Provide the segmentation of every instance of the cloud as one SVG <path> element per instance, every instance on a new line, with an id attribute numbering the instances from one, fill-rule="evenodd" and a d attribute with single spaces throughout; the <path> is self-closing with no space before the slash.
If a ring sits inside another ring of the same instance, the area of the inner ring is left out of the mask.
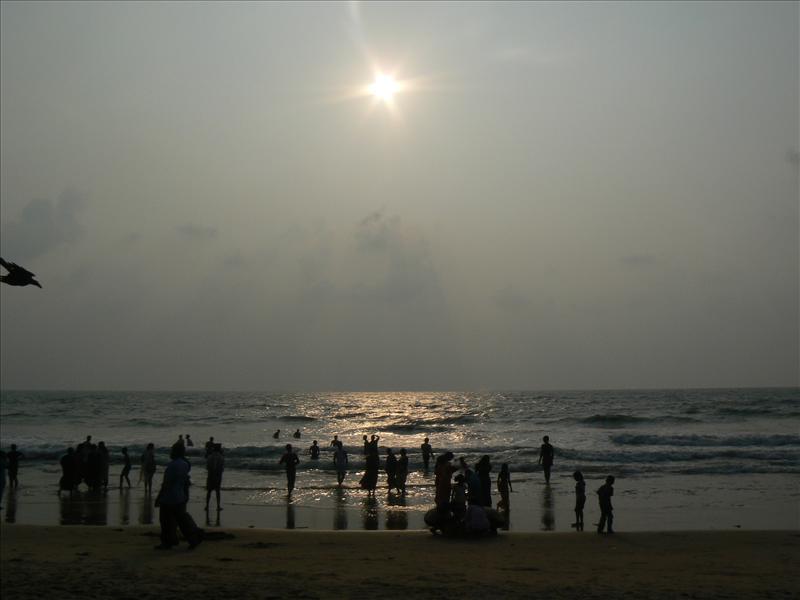
<path id="1" fill-rule="evenodd" d="M 496 293 L 493 298 L 496 305 L 503 310 L 510 312 L 516 312 L 524 310 L 530 307 L 532 298 L 509 285 L 503 288 Z"/>
<path id="2" fill-rule="evenodd" d="M 174 229 L 184 238 L 194 240 L 210 240 L 216 238 L 218 232 L 217 228 L 209 226 L 202 226 L 190 223 L 186 224 L 180 225 Z"/>
<path id="3" fill-rule="evenodd" d="M 634 254 L 623 256 L 619 259 L 622 265 L 629 268 L 644 268 L 654 266 L 658 261 L 654 255 L 650 254 Z"/>
<path id="4" fill-rule="evenodd" d="M 62 246 L 77 243 L 85 232 L 81 222 L 85 205 L 85 197 L 74 190 L 66 189 L 60 194 L 55 202 L 48 199 L 33 199 L 26 204 L 17 220 L 11 222 L 3 228 L 2 241 L 3 254 L 9 257 L 24 260 L 38 257 Z"/>

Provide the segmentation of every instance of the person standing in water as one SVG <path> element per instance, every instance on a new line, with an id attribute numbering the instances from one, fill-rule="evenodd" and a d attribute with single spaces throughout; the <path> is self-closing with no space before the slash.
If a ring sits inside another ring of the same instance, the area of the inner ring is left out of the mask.
<path id="1" fill-rule="evenodd" d="M 575 489 L 575 497 L 576 501 L 575 508 L 576 522 L 570 525 L 578 531 L 584 531 L 584 517 L 583 512 L 586 500 L 585 489 L 585 481 L 581 471 L 574 471 L 573 476 L 576 482 Z"/>
<path id="2" fill-rule="evenodd" d="M 131 483 L 128 476 L 131 470 L 131 462 L 130 458 L 128 454 L 127 447 L 124 447 L 120 450 L 123 456 L 124 464 L 123 469 L 120 475 L 119 480 L 119 489 L 122 489 L 123 485 L 123 478 L 127 483 L 127 487 L 130 488 L 131 487 Z"/>
<path id="3" fill-rule="evenodd" d="M 490 457 L 487 455 L 483 455 L 474 468 L 480 481 L 481 489 L 481 505 L 485 507 L 492 507 L 491 494 L 491 478 L 490 474 L 492 467 L 490 461 Z"/>
<path id="4" fill-rule="evenodd" d="M 425 471 L 429 471 L 429 464 L 430 458 L 434 456 L 431 445 L 429 443 L 429 438 L 425 437 L 423 442 L 420 447 L 422 455 L 423 463 L 423 467 Z"/>
<path id="5" fill-rule="evenodd" d="M 191 439 L 189 434 L 186 434 L 185 439 L 185 443 L 186 447 L 193 447 L 194 445 L 193 441 Z"/>
<path id="6" fill-rule="evenodd" d="M 554 448 L 549 442 L 549 436 L 543 436 L 543 444 L 541 445 L 538 463 L 542 465 L 546 483 L 549 484 L 550 480 L 551 470 L 554 460 Z"/>
<path id="7" fill-rule="evenodd" d="M 607 534 L 614 534 L 613 525 L 613 507 L 611 503 L 611 498 L 614 494 L 613 485 L 616 479 L 612 476 L 606 477 L 606 483 L 597 490 L 598 498 L 601 512 L 601 516 L 598 525 L 597 533 L 602 534 L 607 522 Z"/>
<path id="8" fill-rule="evenodd" d="M 451 478 L 454 472 L 459 470 L 449 462 L 454 458 L 453 452 L 447 452 L 438 456 L 436 460 L 435 473 L 435 500 L 437 508 L 441 513 L 446 511 L 448 507 L 451 495 Z"/>
<path id="9" fill-rule="evenodd" d="M 7 456 L 5 451 L 0 450 L 0 502 L 2 502 L 4 492 L 6 484 Z M 2 509 L 1 505 L 0 509 Z"/>
<path id="10" fill-rule="evenodd" d="M 285 449 L 286 451 L 280 459 L 279 464 L 285 464 L 287 478 L 288 492 L 290 495 L 295 487 L 296 471 L 296 467 L 300 461 L 295 452 L 293 452 L 291 444 L 286 444 Z"/>
<path id="11" fill-rule="evenodd" d="M 207 470 L 207 482 L 206 486 L 207 490 L 205 506 L 206 513 L 209 508 L 209 504 L 212 491 L 216 493 L 217 508 L 218 512 L 222 510 L 220 501 L 221 487 L 221 482 L 224 469 L 224 460 L 221 444 L 215 444 L 213 449 L 206 462 Z"/>
<path id="12" fill-rule="evenodd" d="M 141 458 L 141 471 L 144 481 L 145 494 L 152 494 L 152 482 L 156 469 L 155 452 L 153 443 L 148 443 L 146 449 Z"/>
<path id="13" fill-rule="evenodd" d="M 311 459 L 315 460 L 319 459 L 320 453 L 320 448 L 318 444 L 317 440 L 314 440 L 309 448 L 309 452 Z"/>
<path id="14" fill-rule="evenodd" d="M 507 511 L 510 510 L 510 502 L 509 493 L 513 490 L 508 465 L 507 463 L 503 463 L 499 474 L 496 481 L 497 487 L 500 494 L 501 498 L 497 505 L 498 509 L 502 508 Z"/>
<path id="15" fill-rule="evenodd" d="M 293 433 L 293 437 L 296 439 L 300 439 L 301 437 L 301 433 L 299 428 Z"/>
<path id="16" fill-rule="evenodd" d="M 333 458 L 337 473 L 337 483 L 339 487 L 341 487 L 345 478 L 348 461 L 348 457 L 341 441 L 337 441 L 337 446 Z"/>
<path id="17" fill-rule="evenodd" d="M 397 459 L 391 448 L 387 448 L 387 454 L 385 464 L 385 469 L 387 476 L 387 485 L 389 492 L 396 487 L 397 463 Z"/>
<path id="18" fill-rule="evenodd" d="M 400 449 L 400 456 L 398 460 L 397 469 L 396 484 L 398 492 L 402 494 L 406 494 L 406 483 L 408 475 L 409 467 L 408 468 L 409 460 L 405 448 Z"/>
<path id="19" fill-rule="evenodd" d="M 9 488 L 17 488 L 19 484 L 18 479 L 19 460 L 25 456 L 17 450 L 16 444 L 12 444 L 9 451 L 6 456 L 8 471 L 8 480 Z"/>
<path id="20" fill-rule="evenodd" d="M 273 439 L 279 439 L 280 435 L 280 429 L 279 429 L 275 431 L 273 435 Z"/>

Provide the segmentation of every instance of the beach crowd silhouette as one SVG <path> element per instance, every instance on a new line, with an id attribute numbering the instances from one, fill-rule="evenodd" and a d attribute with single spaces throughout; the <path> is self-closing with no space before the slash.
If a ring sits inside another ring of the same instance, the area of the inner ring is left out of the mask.
<path id="1" fill-rule="evenodd" d="M 426 436 L 420 445 L 421 469 L 424 476 L 428 476 L 433 458 L 434 506 L 425 514 L 424 521 L 434 534 L 479 536 L 495 534 L 499 528 L 508 529 L 513 485 L 509 464 L 502 463 L 493 483 L 491 456 L 483 455 L 472 465 L 464 455 L 458 458 L 450 451 L 435 452 Z M 164 466 L 163 477 L 154 500 L 154 506 L 159 508 L 161 539 L 157 549 L 170 549 L 178 544 L 177 530 L 193 549 L 203 540 L 203 533 L 188 511 L 191 464 L 186 450 L 195 446 L 190 434 L 182 435 L 170 447 L 169 460 Z M 109 469 L 113 458 L 104 441 L 94 443 L 90 434 L 83 442 L 68 448 L 60 460 L 61 476 L 58 482 L 58 494 L 74 495 L 83 483 L 90 493 L 106 494 L 109 487 Z M 387 494 L 404 499 L 410 469 L 407 448 L 379 447 L 380 435 L 362 435 L 364 469 L 357 486 L 367 492 L 365 501 L 373 508 L 381 472 L 385 474 Z M 224 447 L 211 436 L 204 446 L 206 474 L 204 512 L 209 513 L 212 497 L 216 500 L 217 524 L 222 510 L 222 484 L 225 465 Z M 548 436 L 544 436 L 538 459 L 545 481 L 543 530 L 553 529 L 552 498 L 549 488 L 556 452 Z M 19 465 L 24 456 L 13 443 L 8 452 L 0 451 L 0 500 L 8 478 L 9 489 L 19 487 Z M 614 516 L 612 502 L 614 477 L 609 475 L 597 492 L 600 514 L 596 532 L 612 534 Z M 138 460 L 139 474 L 137 485 L 142 484 L 147 498 L 153 495 L 153 481 L 159 467 L 154 443 L 148 443 Z M 327 446 L 336 476 L 336 489 L 341 491 L 348 475 L 349 454 L 336 434 Z M 297 468 L 301 461 L 297 447 L 286 443 L 277 465 L 285 470 L 288 499 L 297 486 Z M 586 501 L 586 482 L 581 471 L 575 471 L 572 476 L 575 482 L 575 522 L 570 525 L 579 532 L 584 530 L 584 509 Z M 127 447 L 122 447 L 114 461 L 122 464 L 117 486 L 121 491 L 132 487 L 130 476 L 134 463 Z M 311 464 L 321 461 L 321 449 L 316 439 L 305 451 Z M 298 441 L 302 434 L 298 428 L 290 437 Z M 294 523 L 293 506 L 286 525 Z M 492 495 L 494 487 L 499 498 L 494 504 Z M 279 429 L 271 436 L 277 441 L 281 433 Z"/>

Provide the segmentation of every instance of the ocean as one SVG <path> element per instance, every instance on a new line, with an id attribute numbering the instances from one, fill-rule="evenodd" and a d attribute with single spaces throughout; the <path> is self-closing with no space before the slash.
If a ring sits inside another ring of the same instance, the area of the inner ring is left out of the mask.
<path id="1" fill-rule="evenodd" d="M 24 455 L 20 469 L 20 488 L 14 495 L 14 522 L 70 522 L 56 498 L 60 456 L 90 435 L 111 450 L 113 494 L 117 494 L 115 478 L 121 468 L 120 448 L 126 445 L 134 461 L 133 482 L 138 478 L 138 458 L 148 442 L 156 444 L 158 468 L 156 486 L 177 436 L 189 434 L 196 445 L 188 450 L 193 476 L 192 503 L 201 512 L 205 481 L 203 445 L 211 435 L 224 446 L 225 472 L 223 483 L 224 526 L 339 528 L 411 528 L 422 525 L 422 515 L 433 503 L 433 475 L 423 472 L 419 446 L 427 435 L 436 453 L 448 450 L 472 463 L 489 454 L 496 474 L 502 463 L 509 463 L 514 487 L 511 528 L 518 530 L 568 530 L 571 517 L 572 471 L 583 471 L 590 493 L 609 473 L 617 477 L 617 510 L 627 507 L 631 529 L 720 528 L 742 526 L 757 528 L 797 528 L 800 503 L 800 388 L 769 389 L 516 392 L 359 392 L 349 393 L 1 391 L 0 398 L 0 444 L 6 451 L 13 442 Z M 362 435 L 379 434 L 382 456 L 387 448 L 406 449 L 410 459 L 409 491 L 405 497 L 382 493 L 373 502 L 356 485 L 364 466 Z M 127 493 L 140 514 L 111 501 L 98 520 L 71 506 L 66 510 L 80 521 L 102 524 L 143 523 L 141 486 Z M 279 459 L 286 443 L 292 443 L 300 457 L 296 492 L 288 499 Z M 349 453 L 350 467 L 344 491 L 337 490 L 329 443 L 336 434 Z M 548 435 L 556 451 L 551 486 L 544 486 L 538 458 L 543 435 Z M 319 460 L 312 460 L 306 451 L 315 439 L 323 450 Z M 70 502 L 101 502 L 85 493 Z M 300 440 L 291 436 L 299 428 Z"/>

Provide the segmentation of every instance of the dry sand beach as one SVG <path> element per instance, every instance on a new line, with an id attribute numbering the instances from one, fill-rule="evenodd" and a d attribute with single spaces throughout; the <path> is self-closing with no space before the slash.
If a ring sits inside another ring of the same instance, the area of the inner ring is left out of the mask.
<path id="1" fill-rule="evenodd" d="M 788 531 L 625 533 L 601 537 L 593 533 L 505 534 L 482 540 L 459 540 L 434 537 L 425 531 L 393 532 L 324 532 L 233 529 L 213 532 L 213 537 L 191 552 L 184 545 L 174 551 L 160 552 L 153 549 L 158 540 L 156 528 L 49 527 L 16 525 L 3 527 L 0 557 L 2 591 L 5 600 L 53 598 L 276 598 L 349 598 L 373 596 L 383 598 L 531 598 L 797 598 L 800 590 L 797 566 L 800 559 L 800 532 Z"/>

